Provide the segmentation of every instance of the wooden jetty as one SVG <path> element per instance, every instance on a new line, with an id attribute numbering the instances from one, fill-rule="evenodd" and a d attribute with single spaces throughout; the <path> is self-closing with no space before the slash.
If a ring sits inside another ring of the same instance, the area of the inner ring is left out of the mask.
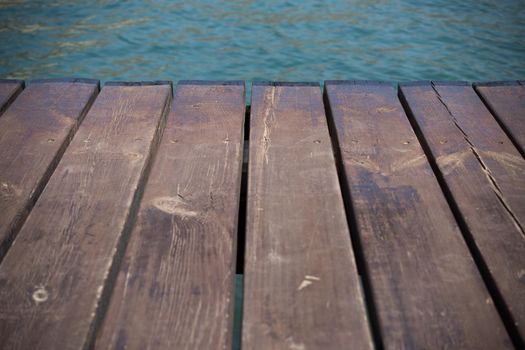
<path id="1" fill-rule="evenodd" d="M 107 82 L 102 88 L 96 79 L 53 79 L 28 82 L 0 80 L 0 349 L 228 349 L 232 348 L 236 270 L 244 274 L 242 349 L 502 349 L 525 348 L 525 88 L 522 81 L 469 84 L 461 82 L 420 82 L 399 84 L 364 81 L 326 81 L 323 87 L 316 83 L 255 82 L 251 87 L 251 105 L 246 107 L 244 81 L 180 81 L 174 89 L 171 82 Z"/>

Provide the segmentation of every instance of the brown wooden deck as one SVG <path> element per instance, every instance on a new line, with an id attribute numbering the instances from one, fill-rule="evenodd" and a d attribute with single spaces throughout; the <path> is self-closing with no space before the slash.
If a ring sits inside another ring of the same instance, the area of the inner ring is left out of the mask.
<path id="1" fill-rule="evenodd" d="M 244 273 L 242 349 L 501 349 L 525 347 L 525 87 L 521 81 L 478 84 L 426 82 L 401 84 L 397 90 L 390 84 L 360 81 L 327 81 L 324 87 L 308 83 L 253 83 L 250 109 L 246 109 L 244 82 L 181 81 L 174 90 L 169 82 L 135 83 L 108 83 L 100 90 L 96 79 L 36 80 L 26 86 L 20 81 L 0 80 L 0 349 L 231 349 L 236 269 Z"/>

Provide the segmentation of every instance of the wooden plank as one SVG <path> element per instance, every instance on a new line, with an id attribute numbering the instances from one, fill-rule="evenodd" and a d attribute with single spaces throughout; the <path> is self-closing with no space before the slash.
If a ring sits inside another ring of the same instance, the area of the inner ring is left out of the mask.
<path id="1" fill-rule="evenodd" d="M 0 115 L 5 111 L 23 89 L 24 87 L 24 81 L 19 80 L 0 79 Z"/>
<path id="2" fill-rule="evenodd" d="M 494 116 L 498 119 L 502 126 L 518 148 L 524 158 L 525 156 L 525 88 L 519 81 L 508 82 L 479 83 L 475 84 L 475 88 Z"/>
<path id="3" fill-rule="evenodd" d="M 424 153 L 391 86 L 387 84 L 368 82 L 326 82 L 326 91 L 331 113 L 331 122 L 338 141 L 344 172 L 344 178 L 349 190 L 369 285 L 377 313 L 379 327 L 384 347 L 388 349 L 408 348 L 413 349 L 437 348 L 488 349 L 512 348 L 511 343 L 492 301 Z"/>
<path id="4" fill-rule="evenodd" d="M 243 82 L 180 82 L 177 88 L 174 102 L 157 156 L 148 181 L 122 268 L 118 276 L 105 321 L 97 340 L 96 348 L 161 349 L 231 349 L 233 313 L 236 240 L 242 161 L 245 102 Z"/>
<path id="5" fill-rule="evenodd" d="M 435 89 L 450 112 L 456 124 L 457 129 L 466 135 L 464 139 L 478 158 L 481 165 L 488 169 L 486 173 L 487 177 L 493 185 L 494 189 L 499 195 L 500 200 L 508 207 L 508 212 L 514 217 L 516 222 L 521 228 L 525 227 L 525 200 L 524 161 L 517 150 L 512 144 L 505 133 L 498 126 L 494 119 L 475 93 L 470 87 L 447 85 L 435 85 Z"/>
<path id="6" fill-rule="evenodd" d="M 70 140 L 98 92 L 98 81 L 93 80 L 78 82 L 64 81 L 42 81 L 32 84 L 22 92 L 12 105 L 0 119 L 0 261 L 3 257 L 48 180 L 66 148 Z M 17 84 L 10 84 L 13 90 Z"/>
<path id="7" fill-rule="evenodd" d="M 525 183 L 522 178 L 525 173 L 525 161 L 470 86 L 462 85 L 442 85 L 425 83 L 416 85 L 402 85 L 400 91 L 414 122 L 424 138 L 433 160 L 463 218 L 474 245 L 481 254 L 481 259 L 492 285 L 503 298 L 504 306 L 521 339 L 522 346 L 525 335 L 525 235 L 523 222 L 519 221 L 510 203 L 506 198 L 509 191 L 522 196 L 514 196 L 512 204 L 525 209 Z"/>
<path id="8" fill-rule="evenodd" d="M 115 270 L 137 208 L 145 173 L 158 140 L 159 128 L 171 100 L 171 90 L 169 85 L 155 86 L 105 86 L 91 108 L 0 267 L 0 348 L 67 349 L 89 348 L 101 314 L 100 308 L 107 300 Z"/>
<path id="9" fill-rule="evenodd" d="M 357 349 L 373 348 L 343 205 L 319 84 L 297 84 L 261 83 L 253 86 L 252 92 L 249 170 L 248 182 L 244 304 L 242 345 L 244 349 L 343 349 L 351 345 Z"/>

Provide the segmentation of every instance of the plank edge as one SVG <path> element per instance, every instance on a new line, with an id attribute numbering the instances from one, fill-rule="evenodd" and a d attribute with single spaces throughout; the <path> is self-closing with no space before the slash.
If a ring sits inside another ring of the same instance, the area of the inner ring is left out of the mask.
<path id="1" fill-rule="evenodd" d="M 172 86 L 173 85 L 172 81 L 168 80 L 155 80 L 153 81 L 109 81 L 105 82 L 104 86 L 153 86 L 164 85 L 168 85 Z"/>
<path id="2" fill-rule="evenodd" d="M 393 86 L 395 83 L 387 81 L 375 80 L 328 80 L 324 82 L 325 86 L 330 85 L 360 85 L 358 86 L 366 85 L 377 86 L 375 85 Z"/>
<path id="3" fill-rule="evenodd" d="M 493 81 L 479 82 L 475 82 L 472 84 L 474 88 L 479 87 L 485 87 L 504 86 L 517 86 L 521 83 L 517 80 L 507 80 L 505 81 Z"/>
<path id="4" fill-rule="evenodd" d="M 23 89 L 25 86 L 25 82 L 24 80 L 16 79 L 0 79 L 0 83 L 3 84 L 20 84 Z"/>
<path id="5" fill-rule="evenodd" d="M 30 80 L 28 84 L 30 85 L 35 84 L 57 83 L 77 83 L 90 84 L 97 85 L 100 89 L 100 82 L 98 79 L 82 78 L 68 77 L 70 78 L 52 78 L 38 79 Z"/>
<path id="6" fill-rule="evenodd" d="M 245 84 L 244 80 L 179 80 L 176 85 L 205 85 L 216 86 L 235 85 L 245 85 Z"/>
<path id="7" fill-rule="evenodd" d="M 257 80 L 252 82 L 252 86 L 289 86 L 287 87 L 296 86 L 315 86 L 319 87 L 321 85 L 317 82 L 296 82 L 276 81 L 271 81 Z"/>
<path id="8" fill-rule="evenodd" d="M 431 85 L 438 86 L 469 86 L 470 84 L 466 81 L 440 81 L 426 80 L 422 80 L 420 81 L 412 81 L 399 83 L 398 85 L 400 88 L 405 87 L 427 86 L 433 86 Z"/>
<path id="9" fill-rule="evenodd" d="M 9 97 L 4 101 L 3 105 L 0 106 L 0 116 L 5 112 L 16 99 L 24 89 L 25 87 L 25 82 L 22 80 L 20 80 L 0 79 L 0 84 L 13 85 L 15 85 L 15 89 Z"/>

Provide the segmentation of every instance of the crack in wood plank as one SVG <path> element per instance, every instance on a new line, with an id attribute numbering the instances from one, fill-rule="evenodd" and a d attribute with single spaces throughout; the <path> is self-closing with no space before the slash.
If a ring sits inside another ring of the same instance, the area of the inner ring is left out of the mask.
<path id="1" fill-rule="evenodd" d="M 477 160 L 480 165 L 483 172 L 489 181 L 492 189 L 498 199 L 520 233 L 525 237 L 525 230 L 512 210 L 510 206 L 506 201 L 503 193 L 495 178 L 492 174 L 489 168 L 483 160 L 480 154 L 474 144 L 470 140 L 467 134 L 460 125 L 457 119 L 444 101 L 438 90 L 433 82 L 431 82 L 432 88 L 436 94 L 437 98 L 444 107 L 450 116 L 453 122 L 456 127 L 462 134 L 464 139 L 467 143 L 471 151 Z"/>

